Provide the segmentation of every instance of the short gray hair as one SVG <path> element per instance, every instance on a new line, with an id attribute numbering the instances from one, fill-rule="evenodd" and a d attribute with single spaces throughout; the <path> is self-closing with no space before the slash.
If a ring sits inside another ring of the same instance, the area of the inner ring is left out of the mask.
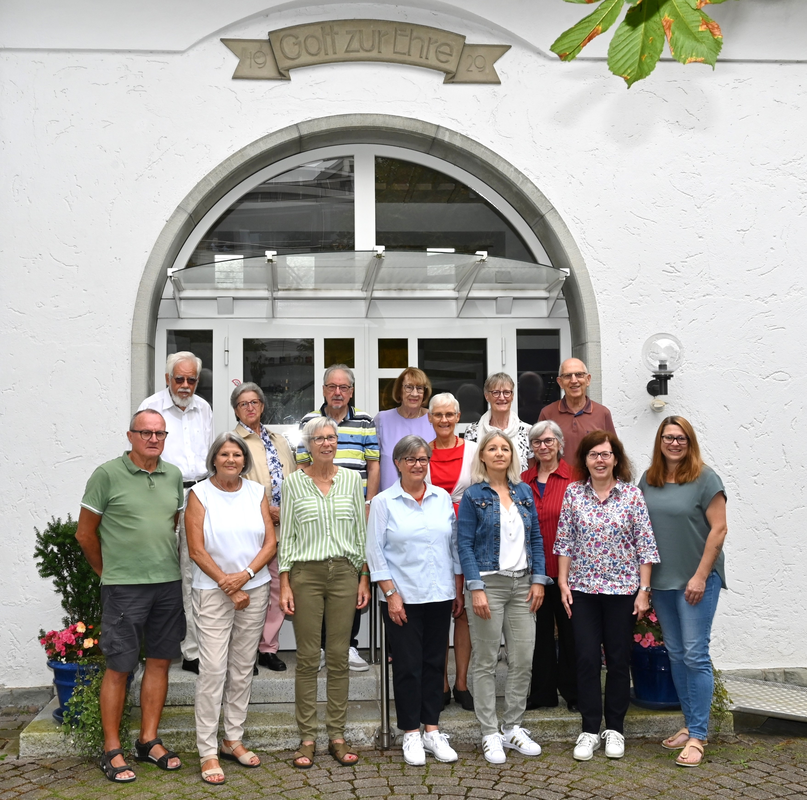
<path id="1" fill-rule="evenodd" d="M 206 467 L 209 475 L 216 475 L 215 460 L 220 450 L 228 443 L 236 444 L 241 450 L 244 456 L 244 466 L 241 473 L 243 475 L 251 471 L 253 467 L 253 461 L 251 453 L 246 443 L 242 437 L 231 431 L 227 431 L 218 435 L 211 445 L 206 458 Z"/>
<path id="2" fill-rule="evenodd" d="M 512 378 L 509 374 L 503 372 L 499 372 L 491 375 L 487 378 L 484 384 L 484 393 L 488 393 L 501 384 L 508 385 L 512 392 L 515 388 L 515 384 Z"/>
<path id="3" fill-rule="evenodd" d="M 355 386 L 355 376 L 353 370 L 345 364 L 334 364 L 327 368 L 323 376 L 323 386 L 328 383 L 331 374 L 336 371 L 342 371 L 346 373 L 351 387 Z"/>
<path id="4" fill-rule="evenodd" d="M 338 439 L 338 425 L 336 421 L 329 417 L 325 416 L 319 416 L 308 421 L 303 428 L 301 434 L 303 446 L 310 454 L 310 441 L 319 431 L 326 427 L 330 427 Z"/>
<path id="5" fill-rule="evenodd" d="M 561 429 L 553 420 L 540 420 L 534 424 L 530 430 L 528 439 L 531 444 L 536 439 L 540 438 L 543 433 L 548 429 L 554 437 L 558 440 L 559 446 L 559 454 L 562 455 L 564 451 L 564 437 Z"/>
<path id="6" fill-rule="evenodd" d="M 244 393 L 250 391 L 256 393 L 261 403 L 266 407 L 266 400 L 265 395 L 261 387 L 257 384 L 253 382 L 244 382 L 235 388 L 231 394 L 230 401 L 231 405 L 237 416 L 237 411 L 236 411 L 240 396 Z"/>
<path id="7" fill-rule="evenodd" d="M 433 413 L 434 408 L 439 405 L 452 405 L 456 413 L 460 414 L 461 411 L 459 402 L 454 396 L 454 395 L 448 392 L 444 392 L 433 396 L 429 403 L 428 409 L 429 413 Z"/>
<path id="8" fill-rule="evenodd" d="M 136 411 L 131 418 L 128 430 L 132 433 L 135 429 L 136 421 L 140 415 L 151 414 L 159 416 L 163 419 L 163 424 L 166 424 L 163 415 L 159 411 L 150 408 L 146 408 Z"/>
<path id="9" fill-rule="evenodd" d="M 507 479 L 514 485 L 521 482 L 520 473 L 520 459 L 513 442 L 503 431 L 497 430 L 486 433 L 478 443 L 477 449 L 473 457 L 471 468 L 471 477 L 472 483 L 488 482 L 487 468 L 481 458 L 486 446 L 495 438 L 501 438 L 509 445 L 511 452 L 511 461 L 507 471 Z"/>
<path id="10" fill-rule="evenodd" d="M 395 464 L 399 477 L 401 476 L 401 472 L 397 467 L 397 462 L 404 458 L 412 456 L 421 449 L 425 450 L 428 458 L 431 458 L 432 452 L 431 446 L 421 437 L 417 435 L 411 434 L 400 439 L 393 449 L 392 459 Z"/>
<path id="11" fill-rule="evenodd" d="M 173 370 L 178 363 L 189 361 L 193 361 L 196 366 L 196 373 L 197 379 L 200 375 L 202 370 L 202 360 L 193 353 L 189 351 L 179 351 L 179 352 L 169 355 L 166 361 L 165 371 L 168 375 L 173 377 Z"/>

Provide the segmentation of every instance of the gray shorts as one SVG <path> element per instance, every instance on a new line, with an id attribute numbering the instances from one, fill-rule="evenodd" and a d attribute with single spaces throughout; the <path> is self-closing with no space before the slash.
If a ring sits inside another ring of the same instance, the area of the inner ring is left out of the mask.
<path id="1" fill-rule="evenodd" d="M 181 580 L 166 583 L 121 585 L 101 585 L 102 614 L 100 642 L 100 648 L 106 659 L 106 666 L 116 672 L 130 672 L 137 666 L 142 643 L 145 637 L 145 658 L 174 659 L 181 656 L 180 642 L 185 638 L 186 625 L 182 597 Z"/>

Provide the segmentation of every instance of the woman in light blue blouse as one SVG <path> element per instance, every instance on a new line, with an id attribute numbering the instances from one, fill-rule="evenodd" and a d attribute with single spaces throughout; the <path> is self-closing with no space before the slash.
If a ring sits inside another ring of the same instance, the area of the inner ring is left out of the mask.
<path id="1" fill-rule="evenodd" d="M 456 524 L 452 503 L 447 491 L 425 482 L 432 448 L 417 435 L 407 435 L 396 444 L 392 457 L 400 479 L 372 500 L 367 532 L 367 560 L 373 582 L 377 582 L 386 602 L 382 604 L 382 614 L 393 653 L 393 680 L 398 727 L 404 730 L 403 751 L 406 762 L 413 765 L 424 765 L 426 751 L 442 762 L 456 762 L 457 755 L 437 726 L 443 706 L 443 678 L 447 641 L 452 611 L 456 617 L 463 609 L 462 577 L 457 550 Z"/>

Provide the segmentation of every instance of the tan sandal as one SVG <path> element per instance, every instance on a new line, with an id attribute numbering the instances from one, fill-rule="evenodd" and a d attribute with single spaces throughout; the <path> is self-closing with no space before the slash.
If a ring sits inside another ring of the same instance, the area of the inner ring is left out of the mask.
<path id="1" fill-rule="evenodd" d="M 355 766 L 358 761 L 358 754 L 352 751 L 349 745 L 345 742 L 340 742 L 330 741 L 328 747 L 329 752 L 338 763 L 343 766 Z M 350 760 L 348 756 L 354 756 Z"/>
<path id="2" fill-rule="evenodd" d="M 679 730 L 673 735 L 667 738 L 661 742 L 661 746 L 666 749 L 674 751 L 683 749 L 689 739 L 689 733 L 688 728 L 684 727 Z"/>
<path id="3" fill-rule="evenodd" d="M 239 741 L 234 742 L 231 746 L 222 741 L 220 752 L 220 757 L 224 759 L 235 761 L 247 768 L 256 768 L 261 766 L 260 758 L 253 752 L 248 750 L 240 756 L 236 755 L 234 751 L 239 747 L 243 747 L 243 743 Z M 251 763 L 254 758 L 258 758 L 258 763 Z"/>
<path id="4" fill-rule="evenodd" d="M 700 765 L 704 756 L 704 749 L 700 740 L 690 738 L 676 760 L 676 764 L 683 767 L 696 767 Z M 697 752 L 697 761 L 692 761 L 689 760 L 692 749 Z"/>
<path id="5" fill-rule="evenodd" d="M 316 746 L 314 742 L 306 744 L 301 743 L 293 756 L 292 763 L 293 766 L 298 769 L 308 769 L 312 767 L 314 763 L 314 758 L 316 750 Z M 307 759 L 307 763 L 303 763 L 301 759 Z"/>
<path id="6" fill-rule="evenodd" d="M 223 785 L 226 781 L 223 770 L 219 766 L 206 770 L 202 769 L 201 774 L 202 781 L 210 785 Z M 215 755 L 211 755 L 211 756 L 200 758 L 200 766 L 203 767 L 205 763 L 215 760 L 218 761 L 218 757 Z M 218 777 L 220 776 L 223 780 L 211 780 L 212 777 Z"/>

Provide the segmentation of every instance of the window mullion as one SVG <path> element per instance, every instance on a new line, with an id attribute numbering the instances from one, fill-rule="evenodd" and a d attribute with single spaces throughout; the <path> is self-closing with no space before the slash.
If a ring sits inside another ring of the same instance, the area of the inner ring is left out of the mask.
<path id="1" fill-rule="evenodd" d="M 374 152 L 368 147 L 357 147 L 354 156 L 354 184 L 355 198 L 354 211 L 355 249 L 359 251 L 370 251 L 378 244 L 385 244 L 376 240 L 375 181 L 375 159 Z"/>

